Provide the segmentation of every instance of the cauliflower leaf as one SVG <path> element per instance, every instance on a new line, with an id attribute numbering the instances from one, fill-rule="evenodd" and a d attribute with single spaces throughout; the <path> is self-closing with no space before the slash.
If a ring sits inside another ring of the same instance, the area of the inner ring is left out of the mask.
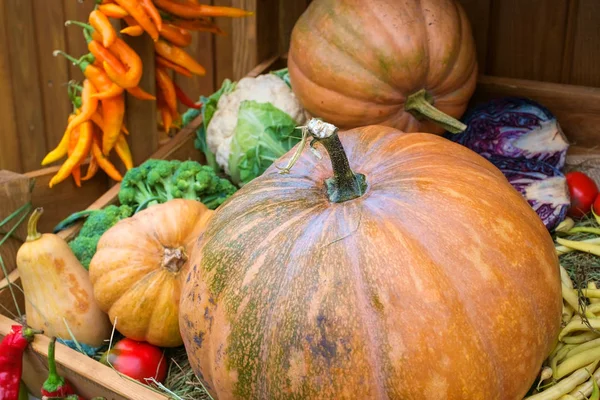
<path id="1" fill-rule="evenodd" d="M 241 187 L 263 173 L 276 160 L 285 154 L 301 140 L 301 130 L 296 128 L 297 124 L 293 118 L 270 103 L 260 103 L 256 101 L 249 100 L 241 102 L 239 110 L 237 122 L 231 144 L 228 163 L 231 180 Z"/>

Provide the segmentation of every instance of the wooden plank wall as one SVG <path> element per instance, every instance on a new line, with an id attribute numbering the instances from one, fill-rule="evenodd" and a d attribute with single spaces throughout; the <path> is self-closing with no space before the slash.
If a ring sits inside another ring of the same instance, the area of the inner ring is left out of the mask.
<path id="1" fill-rule="evenodd" d="M 63 59 L 51 56 L 54 49 L 63 49 L 74 55 L 84 54 L 87 50 L 80 28 L 64 27 L 64 21 L 71 19 L 85 21 L 94 4 L 94 0 L 11 0 L 0 2 L 0 48 L 5 49 L 0 55 L 0 134 L 0 168 L 20 172 L 38 169 L 43 155 L 57 144 L 62 134 L 70 108 L 65 85 L 71 79 L 82 80 L 81 71 Z M 600 87 L 600 74 L 597 67 L 600 63 L 600 0 L 458 0 L 463 4 L 472 23 L 478 49 L 480 72 L 489 75 Z M 238 79 L 260 61 L 273 54 L 286 52 L 293 24 L 311 0 L 202 0 L 208 4 L 240 7 L 257 12 L 254 17 L 242 19 L 219 19 L 218 24 L 227 32 L 226 36 L 216 36 L 206 33 L 195 34 L 193 44 L 187 49 L 207 68 L 206 76 L 190 78 L 177 76 L 176 80 L 192 98 L 213 93 L 225 78 Z M 128 98 L 128 106 L 136 115 L 128 115 L 127 123 L 136 129 L 136 137 L 129 138 L 135 160 L 139 162 L 158 147 L 158 135 L 156 129 L 155 105 Z M 144 59 L 151 59 L 152 46 L 136 43 L 134 39 L 131 44 L 144 53 Z M 151 73 L 144 81 L 146 90 L 154 91 Z"/>

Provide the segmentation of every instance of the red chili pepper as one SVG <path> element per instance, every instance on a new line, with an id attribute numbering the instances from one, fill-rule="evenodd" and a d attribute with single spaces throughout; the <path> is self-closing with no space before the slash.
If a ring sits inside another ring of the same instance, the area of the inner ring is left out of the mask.
<path id="1" fill-rule="evenodd" d="M 48 365 L 49 371 L 48 376 L 41 389 L 41 395 L 49 397 L 63 397 L 74 394 L 76 393 L 70 383 L 66 379 L 59 375 L 56 368 L 55 351 L 55 345 L 56 339 L 54 336 L 50 342 L 48 348 Z"/>
<path id="2" fill-rule="evenodd" d="M 181 103 L 188 107 L 196 109 L 200 109 L 202 107 L 202 103 L 196 103 L 188 97 L 182 89 L 174 82 L 173 82 L 177 98 L 178 98 Z"/>
<path id="3" fill-rule="evenodd" d="M 167 361 L 164 357 L 162 350 L 155 346 L 145 342 L 140 342 L 125 338 L 115 344 L 110 350 L 105 353 L 99 361 L 106 365 L 110 365 L 123 374 L 142 383 L 147 384 L 146 379 L 154 378 L 157 382 L 163 382 L 167 375 Z"/>
<path id="4" fill-rule="evenodd" d="M 17 325 L 13 325 L 10 332 L 4 338 L 0 344 L 0 400 L 19 400 L 19 395 L 23 364 L 23 354 L 28 345 L 33 341 L 35 335 L 43 332 L 39 331 Z"/>

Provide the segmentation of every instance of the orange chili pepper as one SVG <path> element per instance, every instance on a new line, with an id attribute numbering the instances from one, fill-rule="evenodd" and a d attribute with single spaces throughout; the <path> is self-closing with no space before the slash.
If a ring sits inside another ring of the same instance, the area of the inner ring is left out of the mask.
<path id="1" fill-rule="evenodd" d="M 241 17 L 250 16 L 255 13 L 237 8 L 229 7 L 212 6 L 201 4 L 184 4 L 169 0 L 154 0 L 155 5 L 167 12 L 182 18 L 191 19 L 202 17 Z"/>
<path id="2" fill-rule="evenodd" d="M 50 180 L 49 185 L 50 188 L 63 181 L 70 175 L 74 167 L 82 162 L 82 161 L 89 152 L 92 141 L 93 129 L 91 121 L 86 121 L 81 124 L 79 129 L 80 137 L 72 153 L 61 167 L 55 176 Z"/>
<path id="3" fill-rule="evenodd" d="M 102 111 L 100 107 L 99 107 L 98 111 L 91 117 L 92 122 L 102 131 L 104 131 L 104 121 L 101 113 Z M 129 136 L 129 132 L 124 124 L 121 127 L 121 132 Z"/>
<path id="4" fill-rule="evenodd" d="M 71 156 L 75 149 L 80 137 L 79 126 L 74 128 L 71 135 L 70 140 L 68 152 L 68 156 Z M 80 162 L 74 166 L 71 172 L 72 177 L 73 176 L 76 186 L 81 187 L 81 175 Z"/>
<path id="5" fill-rule="evenodd" d="M 132 155 L 128 144 L 126 138 L 122 135 L 120 135 L 115 145 L 115 149 L 119 157 L 123 162 L 127 170 L 133 169 L 133 164 Z"/>
<path id="6" fill-rule="evenodd" d="M 164 101 L 172 113 L 177 111 L 177 99 L 175 89 L 173 82 L 168 74 L 164 69 L 160 68 L 156 68 L 155 75 L 156 73 L 156 82 L 161 91 L 162 96 Z"/>
<path id="7" fill-rule="evenodd" d="M 128 93 L 140 100 L 154 100 L 157 98 L 156 97 L 140 88 L 141 87 L 137 86 L 135 87 L 126 89 Z"/>
<path id="8" fill-rule="evenodd" d="M 227 34 L 215 24 L 209 21 L 203 19 L 191 20 L 176 19 L 169 22 L 172 23 L 171 24 L 189 31 L 198 31 L 209 32 L 224 36 Z"/>
<path id="9" fill-rule="evenodd" d="M 157 107 L 160 113 L 163 127 L 164 131 L 168 134 L 171 128 L 172 124 L 172 115 L 170 110 L 165 101 L 163 93 L 159 86 L 157 89 Z"/>
<path id="10" fill-rule="evenodd" d="M 88 49 L 90 52 L 100 64 L 101 67 L 105 61 L 108 64 L 116 71 L 123 74 L 127 71 L 126 68 L 120 60 L 109 50 L 97 41 L 90 38 L 90 40 L 88 43 Z"/>
<path id="11" fill-rule="evenodd" d="M 95 157 L 93 155 L 91 150 L 90 152 L 90 160 L 87 171 L 85 176 L 81 178 L 82 181 L 86 181 L 91 179 L 94 177 L 98 170 L 98 164 Z"/>
<path id="12" fill-rule="evenodd" d="M 120 73 L 114 69 L 107 63 L 103 63 L 104 69 L 111 80 L 117 84 L 120 88 L 132 88 L 138 85 L 143 73 L 142 61 L 139 55 L 121 39 L 118 37 L 109 50 L 115 54 L 125 66 L 127 70 L 125 73 Z M 95 41 L 101 38 L 101 36 L 98 32 L 94 32 L 92 36 Z"/>
<path id="13" fill-rule="evenodd" d="M 134 18 L 137 22 L 150 36 L 154 41 L 158 40 L 159 34 L 158 30 L 156 26 L 152 21 L 144 8 L 139 0 L 115 0 L 115 2 L 123 8 L 128 14 Z"/>
<path id="14" fill-rule="evenodd" d="M 42 166 L 56 161 L 64 156 L 68 154 L 68 150 L 70 139 L 70 135 L 73 129 L 84 122 L 90 119 L 91 117 L 96 111 L 99 101 L 92 96 L 96 93 L 96 88 L 87 78 L 83 83 L 83 88 L 81 96 L 82 100 L 82 107 L 80 113 L 70 120 L 60 143 L 54 150 L 47 154 L 42 161 Z"/>
<path id="15" fill-rule="evenodd" d="M 160 35 L 171 43 L 176 46 L 182 47 L 186 47 L 190 45 L 192 41 L 192 36 L 190 32 L 184 29 L 174 25 L 170 24 L 163 24 L 162 30 L 160 31 Z"/>
<path id="16" fill-rule="evenodd" d="M 98 10 L 108 17 L 116 19 L 121 19 L 129 15 L 129 13 L 119 5 L 112 3 L 103 4 L 98 6 Z"/>
<path id="17" fill-rule="evenodd" d="M 104 126 L 102 140 L 102 150 L 105 155 L 108 155 L 114 146 L 119 136 L 123 122 L 125 111 L 124 95 L 119 95 L 112 98 L 106 99 L 102 101 L 102 107 Z"/>
<path id="18" fill-rule="evenodd" d="M 140 36 L 145 32 L 141 26 L 137 25 L 133 25 L 122 29 L 121 28 L 120 33 L 135 37 Z"/>
<path id="19" fill-rule="evenodd" d="M 153 0 L 141 0 L 141 3 L 143 8 L 149 16 L 150 18 L 154 23 L 158 31 L 160 32 L 162 28 L 163 22 L 160 13 L 152 1 Z"/>
<path id="20" fill-rule="evenodd" d="M 115 167 L 102 152 L 100 145 L 100 139 L 98 134 L 94 134 L 92 144 L 92 152 L 93 156 L 96 160 L 97 164 L 106 172 L 109 177 L 116 181 L 121 181 L 122 177 L 118 170 Z"/>
<path id="21" fill-rule="evenodd" d="M 191 72 L 198 75 L 205 75 L 206 72 L 203 66 L 201 65 L 192 57 L 182 49 L 163 40 L 159 40 L 155 42 L 155 49 L 158 54 L 170 61 L 187 69 Z"/>
<path id="22" fill-rule="evenodd" d="M 42 161 L 41 164 L 42 166 L 47 165 L 58 160 L 66 155 L 67 156 L 70 139 L 70 134 L 66 129 L 59 143 L 56 148 L 49 152 Z M 72 120 L 75 116 L 75 114 L 71 114 L 68 119 L 68 126 Z"/>
<path id="23" fill-rule="evenodd" d="M 159 55 L 155 55 L 155 60 L 157 65 L 166 68 L 171 69 L 176 72 L 180 74 L 188 77 L 192 77 L 192 73 L 188 70 L 187 69 L 176 64 L 170 61 Z"/>
<path id="24" fill-rule="evenodd" d="M 89 16 L 89 24 L 93 27 L 95 31 L 99 32 L 102 37 L 102 43 L 104 47 L 108 48 L 114 43 L 117 38 L 116 32 L 107 16 L 98 10 L 93 10 Z"/>
<path id="25" fill-rule="evenodd" d="M 78 60 L 67 54 L 62 51 L 57 50 L 52 54 L 56 55 L 60 54 L 80 67 L 83 72 L 85 77 L 90 80 L 99 92 L 94 94 L 92 97 L 101 100 L 107 98 L 113 97 L 123 92 L 123 88 L 120 87 L 110 79 L 106 72 L 99 68 L 98 68 L 91 64 L 89 58 L 85 56 Z"/>

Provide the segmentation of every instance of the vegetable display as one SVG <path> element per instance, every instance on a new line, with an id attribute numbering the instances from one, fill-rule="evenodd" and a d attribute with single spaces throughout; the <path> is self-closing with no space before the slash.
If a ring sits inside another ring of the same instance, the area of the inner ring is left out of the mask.
<path id="1" fill-rule="evenodd" d="M 87 272 L 71 251 L 66 241 L 55 234 L 42 234 L 37 231 L 37 223 L 43 212 L 42 208 L 36 208 L 29 218 L 27 241 L 19 248 L 16 258 L 17 267 L 20 273 L 23 290 L 26 295 L 26 312 L 28 325 L 35 329 L 43 330 L 47 336 L 55 336 L 65 340 L 74 340 L 92 347 L 100 347 L 110 336 L 112 326 L 108 318 L 95 302 L 91 283 Z"/>
<path id="2" fill-rule="evenodd" d="M 154 379 L 158 382 L 163 382 L 167 374 L 167 361 L 162 350 L 157 347 L 147 343 L 124 338 L 113 345 L 109 351 L 105 352 L 100 360 L 101 363 L 112 367 L 121 373 L 144 384 L 148 384 L 150 379 Z"/>
<path id="3" fill-rule="evenodd" d="M 306 121 L 305 113 L 291 88 L 282 77 L 275 74 L 263 74 L 255 78 L 247 77 L 235 83 L 225 79 L 221 88 L 208 98 L 203 98 L 203 108 L 192 115 L 203 114 L 205 124 L 200 129 L 198 147 L 203 150 L 209 163 L 217 170 L 223 170 L 231 179 L 234 184 L 242 186 L 261 174 L 277 159 L 282 156 L 300 141 L 300 131 L 295 128 Z"/>
<path id="4" fill-rule="evenodd" d="M 493 398 L 521 399 L 534 381 L 539 367 L 552 349 L 560 329 L 562 305 L 559 267 L 551 236 L 529 205 L 493 164 L 469 150 L 436 135 L 424 133 L 407 134 L 386 126 L 370 126 L 338 133 L 334 126 L 312 119 L 304 132 L 314 137 L 311 144 L 322 156 L 290 151 L 263 174 L 244 186 L 214 213 L 195 249 L 181 295 L 180 328 L 191 365 L 212 396 L 220 399 L 281 398 L 433 398 L 456 399 Z M 518 232 L 520 245 L 515 247 L 513 233 Z"/>
<path id="5" fill-rule="evenodd" d="M 454 0 L 426 1 L 409 0 L 401 3 L 382 0 L 361 1 L 313 0 L 295 24 L 292 32 L 288 61 L 291 84 L 298 99 L 311 116 L 324 119 L 344 129 L 368 125 L 385 125 L 409 132 L 428 132 L 441 134 L 446 130 L 460 133 L 466 126 L 456 119 L 461 117 L 475 88 L 477 72 L 476 50 L 470 24 L 462 6 Z"/>
<path id="6" fill-rule="evenodd" d="M 210 209 L 215 209 L 237 190 L 228 180 L 218 177 L 212 168 L 190 160 L 186 161 L 149 159 L 141 165 L 127 172 L 121 184 L 118 197 L 121 204 L 129 206 L 136 210 L 147 206 L 166 202 L 173 199 L 187 199 L 199 201 Z"/>
<path id="7" fill-rule="evenodd" d="M 74 85 L 81 93 L 68 120 L 66 129 L 57 147 L 48 153 L 41 164 L 48 165 L 67 157 L 49 184 L 51 188 L 72 176 L 77 186 L 90 179 L 101 169 L 112 179 L 121 182 L 122 176 L 109 157 L 114 149 L 127 171 L 134 165 L 126 136 L 128 132 L 125 126 L 126 116 L 125 92 L 140 100 L 156 101 L 164 130 L 168 134 L 172 126 L 179 126 L 181 118 L 177 109 L 178 101 L 189 107 L 198 107 L 174 81 L 167 71 L 171 70 L 184 76 L 205 75 L 205 69 L 184 49 L 192 43 L 191 31 L 224 34 L 208 17 L 244 17 L 254 14 L 237 8 L 201 5 L 192 0 L 182 3 L 177 0 L 99 0 L 86 22 L 68 20 L 65 25 L 75 25 L 82 28 L 89 53 L 76 58 L 59 50 L 54 51 L 55 56 L 62 55 L 80 68 L 85 78 L 82 85 Z M 154 43 L 156 53 L 155 64 L 156 95 L 149 93 L 139 86 L 144 70 L 142 59 L 118 34 L 126 36 L 137 36 L 148 34 Z M 128 26 L 117 33 L 109 19 L 123 20 Z M 90 162 L 87 174 L 82 180 L 80 166 L 89 158 Z"/>
<path id="8" fill-rule="evenodd" d="M 20 400 L 21 380 L 23 365 L 23 354 L 28 345 L 34 340 L 35 334 L 43 333 L 30 328 L 19 325 L 13 325 L 10 332 L 5 336 L 0 344 L 0 400 Z"/>
<path id="9" fill-rule="evenodd" d="M 144 341 L 160 347 L 172 347 L 181 346 L 182 341 L 179 329 L 178 315 L 181 285 L 191 267 L 190 258 L 192 246 L 204 230 L 206 223 L 213 212 L 200 202 L 194 200 L 176 199 L 163 204 L 155 205 L 119 222 L 102 235 L 90 264 L 89 273 L 95 299 L 100 308 L 109 315 L 111 321 L 125 337 L 138 341 Z"/>

